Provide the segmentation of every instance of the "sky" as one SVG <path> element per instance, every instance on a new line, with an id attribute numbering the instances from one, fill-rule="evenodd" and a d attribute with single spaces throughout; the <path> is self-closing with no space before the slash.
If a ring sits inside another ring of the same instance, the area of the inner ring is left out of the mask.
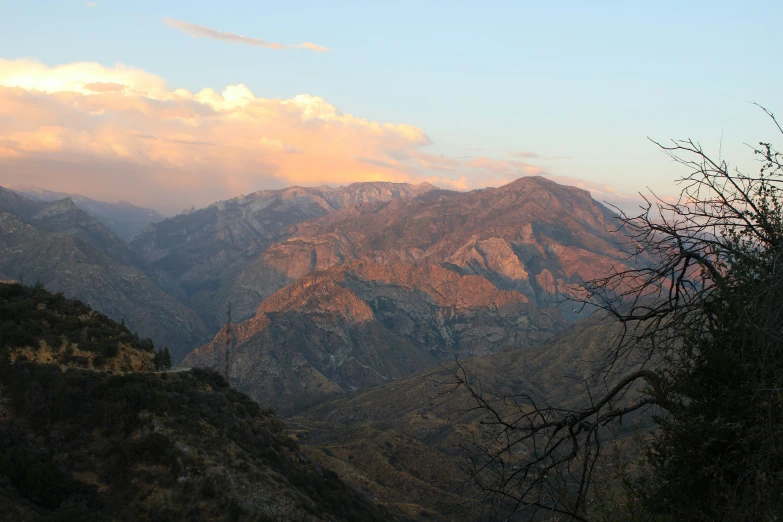
<path id="1" fill-rule="evenodd" d="M 522 176 L 539 175 L 590 190 L 596 199 L 627 206 L 637 192 L 649 190 L 668 197 L 678 192 L 674 181 L 685 172 L 650 141 L 693 138 L 709 152 L 745 169 L 756 169 L 746 143 L 775 140 L 775 128 L 752 101 L 783 113 L 779 31 L 783 2 L 690 2 L 366 1 L 125 1 L 27 0 L 0 4 L 0 186 L 29 184 L 106 200 L 125 200 L 169 214 L 250 192 L 294 185 L 337 185 L 360 181 L 428 182 L 459 191 L 500 185 Z"/>

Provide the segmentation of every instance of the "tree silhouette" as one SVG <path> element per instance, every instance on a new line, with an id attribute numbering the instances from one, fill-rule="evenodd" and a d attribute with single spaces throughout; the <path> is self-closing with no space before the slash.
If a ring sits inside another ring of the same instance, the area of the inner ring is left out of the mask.
<path id="1" fill-rule="evenodd" d="M 581 407 L 553 407 L 530 395 L 497 397 L 485 392 L 460 364 L 454 374 L 456 387 L 466 389 L 484 416 L 485 437 L 473 437 L 465 443 L 478 493 L 474 500 L 485 507 L 490 518 L 523 520 L 542 508 L 570 520 L 606 519 L 606 514 L 596 514 L 588 503 L 594 474 L 604 444 L 611 439 L 611 429 L 629 415 L 650 415 L 658 425 L 645 442 L 646 452 L 635 474 L 623 477 L 625 494 L 638 509 L 620 514 L 618 520 L 779 520 L 783 515 L 783 448 L 779 442 L 783 427 L 783 221 L 783 156 L 767 142 L 751 148 L 761 165 L 759 174 L 747 175 L 720 160 L 713 160 L 697 143 L 687 140 L 656 145 L 690 172 L 680 180 L 683 189 L 677 202 L 648 197 L 638 216 L 619 211 L 619 229 L 627 234 L 626 253 L 635 264 L 583 285 L 581 302 L 596 307 L 601 318 L 619 332 L 605 353 Z M 782 134 L 774 115 L 762 107 Z"/>

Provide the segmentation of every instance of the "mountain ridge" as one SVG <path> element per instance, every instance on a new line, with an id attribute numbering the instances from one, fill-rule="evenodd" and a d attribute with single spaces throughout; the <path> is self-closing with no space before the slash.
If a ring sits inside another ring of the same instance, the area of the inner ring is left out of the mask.
<path id="1" fill-rule="evenodd" d="M 70 198 L 76 206 L 98 219 L 122 240 L 127 241 L 144 229 L 151 223 L 161 220 L 165 217 L 155 210 L 136 206 L 126 201 L 116 201 L 110 202 L 97 200 L 76 194 L 53 191 L 32 185 L 13 185 L 10 189 L 29 198 L 45 202 L 50 202 Z"/>
<path id="2" fill-rule="evenodd" d="M 559 185 L 543 178 L 523 178 L 506 186 L 463 193 L 431 191 L 415 196 L 348 207 L 293 225 L 291 236 L 271 245 L 252 266 L 255 278 L 264 275 L 288 284 L 262 300 L 254 318 L 233 325 L 237 335 L 232 353 L 231 384 L 285 413 L 331 395 L 379 385 L 452 358 L 490 354 L 510 346 L 525 347 L 547 339 L 587 313 L 561 302 L 562 295 L 578 291 L 579 284 L 627 262 L 619 249 L 623 238 L 616 233 L 611 212 L 591 198 L 588 191 Z M 210 343 L 195 350 L 185 359 L 189 365 L 220 368 L 225 365 L 225 333 L 220 331 Z"/>
<path id="3" fill-rule="evenodd" d="M 199 313 L 210 329 L 217 330 L 222 323 L 228 301 L 232 301 L 235 316 L 240 320 L 252 316 L 262 298 L 281 287 L 285 281 L 274 282 L 258 281 L 249 275 L 240 285 L 235 284 L 238 278 L 269 245 L 290 235 L 288 227 L 346 206 L 384 199 L 403 198 L 433 189 L 429 184 L 413 185 L 402 183 L 366 182 L 340 187 L 291 187 L 278 190 L 262 191 L 214 203 L 206 207 L 153 224 L 131 241 L 130 246 L 157 271 L 159 284 Z"/>

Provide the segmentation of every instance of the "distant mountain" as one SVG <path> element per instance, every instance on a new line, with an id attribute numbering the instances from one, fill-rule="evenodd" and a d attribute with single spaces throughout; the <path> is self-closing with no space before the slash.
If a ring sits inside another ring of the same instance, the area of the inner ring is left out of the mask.
<path id="1" fill-rule="evenodd" d="M 261 302 L 255 317 L 234 326 L 235 343 L 231 363 L 231 384 L 262 402 L 286 412 L 327 397 L 401 378 L 442 361 L 497 352 L 511 346 L 528 346 L 553 336 L 581 315 L 572 304 L 558 304 L 560 293 L 578 291 L 578 283 L 597 277 L 625 262 L 617 247 L 622 238 L 614 233 L 614 215 L 581 189 L 559 185 L 543 178 L 530 177 L 498 188 L 462 193 L 432 190 L 416 196 L 347 207 L 290 227 L 290 236 L 270 246 L 236 278 L 237 285 L 247 280 L 293 282 Z M 190 353 L 184 364 L 220 368 L 225 364 L 225 336 L 221 331 L 211 343 Z"/>
<path id="2" fill-rule="evenodd" d="M 291 225 L 345 208 L 368 202 L 386 201 L 418 195 L 436 189 L 428 184 L 378 183 L 356 183 L 342 187 L 293 187 L 280 190 L 262 191 L 221 202 L 153 224 L 130 242 L 130 246 L 157 272 L 160 285 L 198 312 L 210 329 L 215 332 L 224 321 L 228 300 L 233 301 L 234 317 L 242 319 L 252 316 L 261 300 L 290 281 L 287 277 L 275 277 L 270 273 L 263 273 L 253 265 L 270 245 L 291 236 Z"/>
<path id="3" fill-rule="evenodd" d="M 53 202 L 32 201 L 14 192 L 0 187 L 0 279 L 24 280 L 28 285 L 38 281 L 52 291 L 64 292 L 67 297 L 80 299 L 101 312 L 117 320 L 122 320 L 142 337 L 149 337 L 162 346 L 169 345 L 175 360 L 180 360 L 191 348 L 208 340 L 207 331 L 197 314 L 161 289 L 147 274 L 142 260 L 122 241 L 96 219 L 77 207 L 70 199 Z"/>
<path id="4" fill-rule="evenodd" d="M 18 185 L 10 188 L 14 191 L 36 201 L 49 202 L 61 200 L 68 198 L 72 200 L 76 206 L 92 216 L 97 218 L 118 237 L 127 242 L 149 225 L 165 218 L 155 210 L 139 207 L 125 201 L 111 202 L 98 201 L 81 195 L 50 191 L 42 188 L 30 185 Z"/>
<path id="5" fill-rule="evenodd" d="M 48 233 L 62 233 L 83 239 L 93 247 L 114 260 L 123 264 L 139 267 L 144 263 L 130 248 L 99 220 L 80 208 L 69 198 L 53 201 L 32 200 L 11 190 L 0 187 L 0 212 L 6 212 L 11 214 L 31 225 L 41 232 Z"/>

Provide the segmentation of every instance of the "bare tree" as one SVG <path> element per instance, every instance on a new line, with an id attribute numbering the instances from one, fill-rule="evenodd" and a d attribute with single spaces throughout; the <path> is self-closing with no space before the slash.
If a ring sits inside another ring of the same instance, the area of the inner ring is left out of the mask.
<path id="1" fill-rule="evenodd" d="M 745 452 L 709 476 L 703 469 L 682 470 L 706 481 L 717 480 L 741 509 L 771 520 L 782 499 L 769 488 L 781 483 L 780 448 L 771 443 L 781 425 L 781 401 L 769 399 L 783 387 L 783 278 L 780 270 L 783 259 L 783 157 L 767 142 L 751 148 L 762 165 L 758 174 L 747 175 L 708 155 L 696 141 L 686 140 L 657 145 L 675 161 L 690 170 L 679 182 L 682 190 L 676 202 L 648 195 L 639 214 L 629 215 L 618 209 L 619 231 L 625 234 L 626 263 L 605 277 L 585 283 L 572 291 L 582 303 L 597 307 L 599 316 L 612 323 L 616 333 L 586 389 L 582 407 L 555 407 L 532 395 L 496 396 L 486 392 L 461 364 L 454 373 L 455 386 L 470 393 L 474 409 L 484 413 L 481 432 L 474 432 L 464 446 L 470 460 L 476 503 L 482 505 L 486 519 L 520 520 L 534 517 L 543 509 L 559 519 L 587 521 L 590 517 L 589 490 L 595 467 L 610 428 L 629 415 L 651 414 L 660 427 L 649 444 L 653 486 L 641 492 L 650 505 L 664 501 L 681 510 L 674 519 L 711 520 L 713 508 L 697 501 L 690 506 L 684 496 L 689 483 L 679 481 L 670 468 L 678 462 L 697 467 L 717 451 Z M 673 455 L 672 446 L 691 443 L 699 459 Z M 710 429 L 724 433 L 739 440 L 708 441 Z M 705 436 L 686 442 L 686 430 Z M 782 129 L 772 113 L 762 108 L 782 134 Z M 764 461 L 755 458 L 761 447 L 768 452 Z M 735 405 L 739 393 L 747 403 Z M 742 409 L 759 408 L 748 416 Z M 743 473 L 730 466 L 747 466 Z M 713 428 L 702 422 L 710 417 Z"/>

